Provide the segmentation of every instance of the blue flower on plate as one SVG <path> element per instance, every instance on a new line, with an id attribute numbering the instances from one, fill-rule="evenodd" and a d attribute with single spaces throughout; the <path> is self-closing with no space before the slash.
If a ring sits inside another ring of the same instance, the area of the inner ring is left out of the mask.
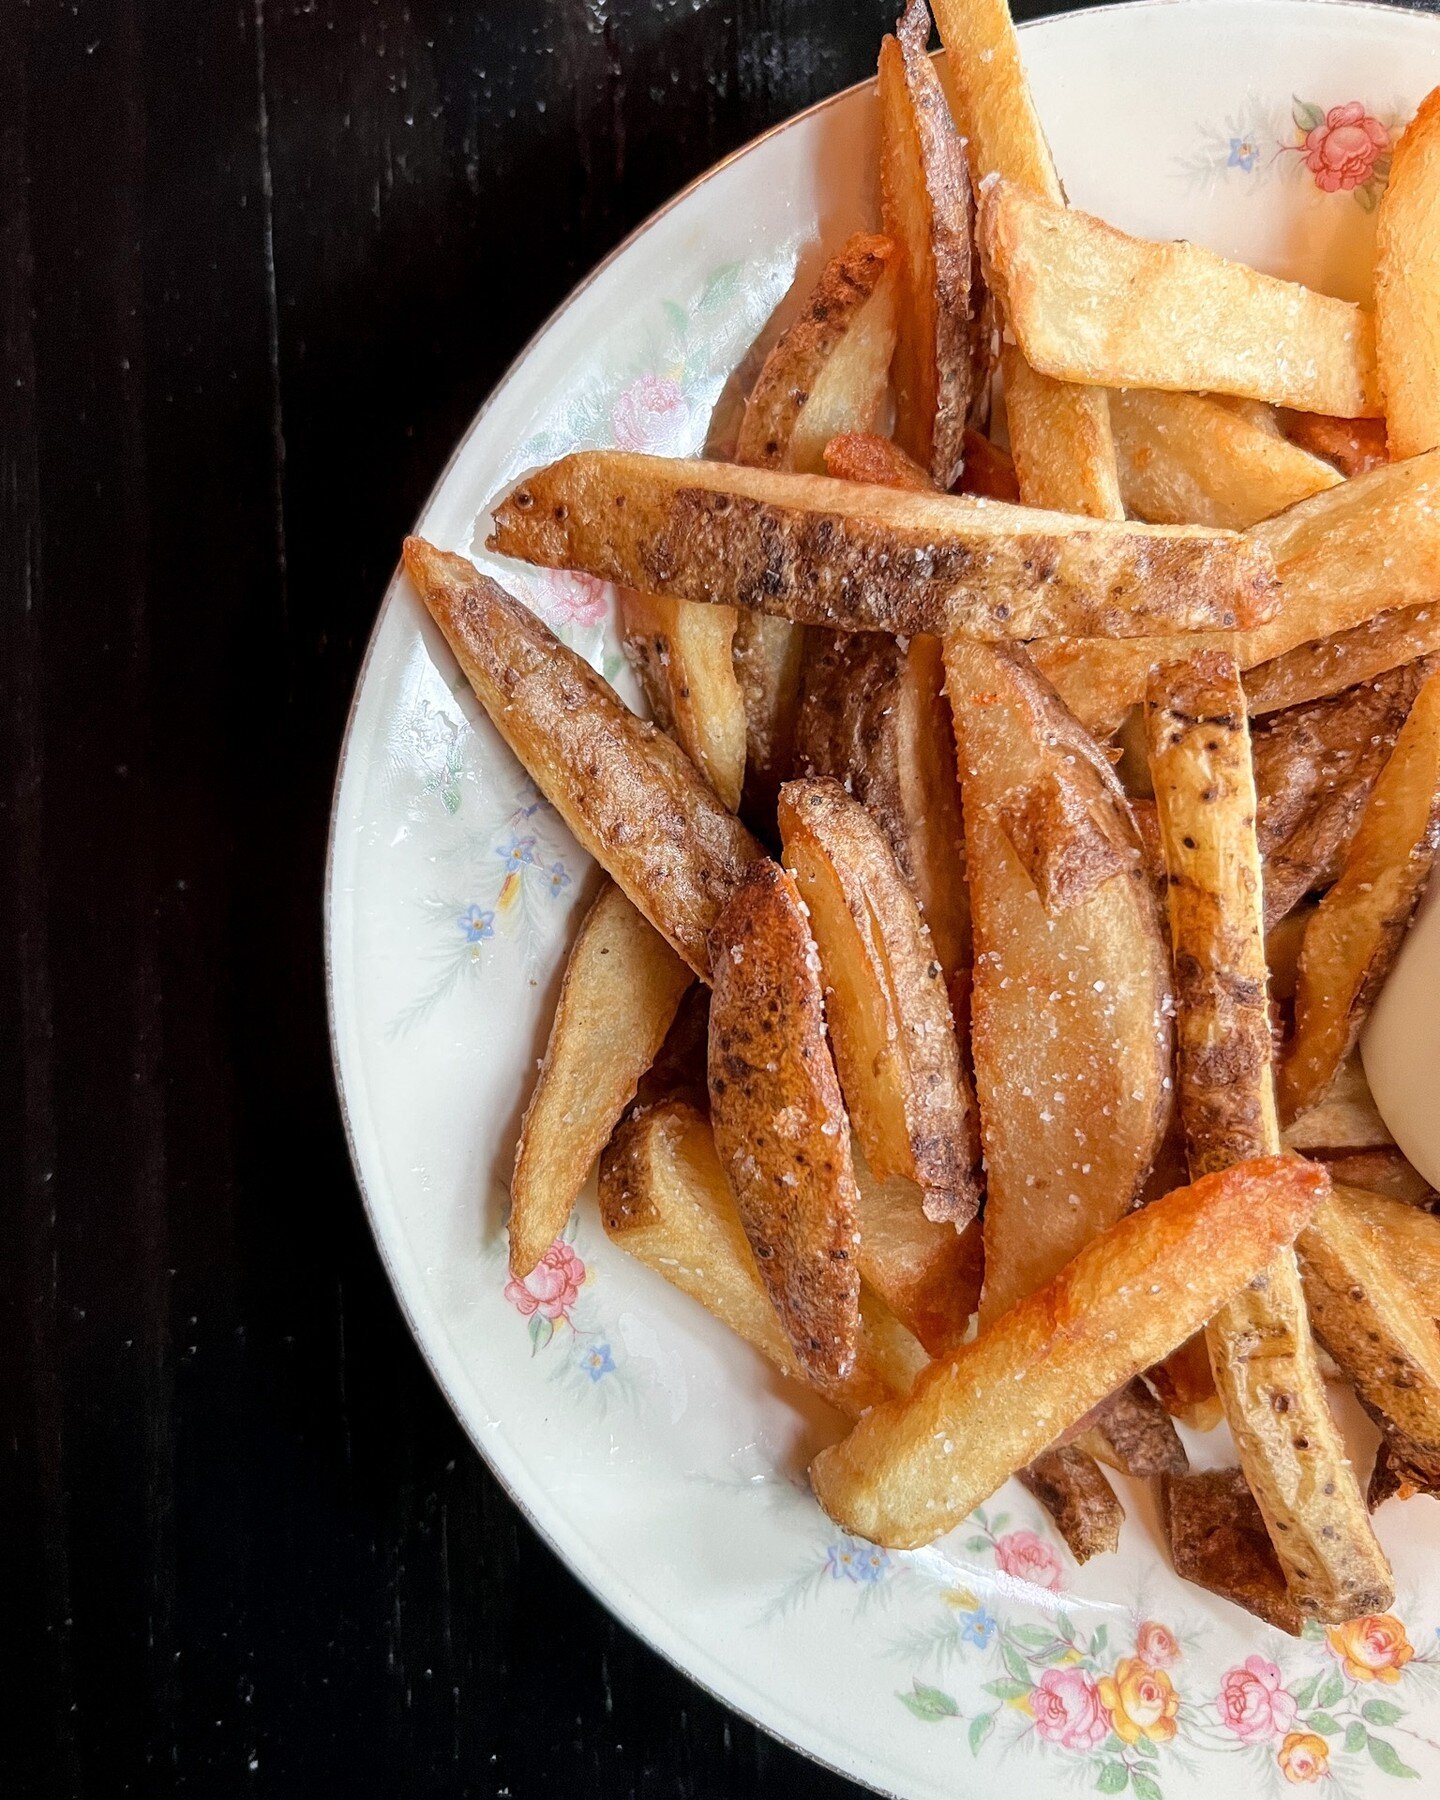
<path id="1" fill-rule="evenodd" d="M 982 1605 L 972 1610 L 962 1614 L 958 1634 L 962 1642 L 971 1644 L 980 1649 L 988 1648 L 998 1629 L 997 1621 Z"/>
<path id="2" fill-rule="evenodd" d="M 593 1385 L 597 1383 L 607 1375 L 616 1371 L 610 1346 L 606 1342 L 587 1346 L 580 1356 L 581 1366 Z"/>
<path id="3" fill-rule="evenodd" d="M 550 890 L 552 898 L 559 896 L 564 889 L 571 885 L 572 879 L 562 860 L 557 860 L 549 867 L 548 876 Z"/>
<path id="4" fill-rule="evenodd" d="M 1249 138 L 1238 138 L 1232 137 L 1226 166 L 1239 168 L 1246 173 L 1253 171 L 1259 156 L 1258 146 Z"/>
<path id="5" fill-rule="evenodd" d="M 457 918 L 457 925 L 468 943 L 475 944 L 488 940 L 493 936 L 494 911 L 482 909 L 478 904 L 473 904 Z"/>
<path id="6" fill-rule="evenodd" d="M 516 872 L 523 866 L 533 866 L 535 862 L 535 838 L 533 834 L 523 836 L 513 833 L 496 846 L 496 852 L 506 867 L 507 874 Z"/>
<path id="7" fill-rule="evenodd" d="M 884 1578 L 891 1566 L 891 1560 L 887 1552 L 879 1546 L 848 1536 L 843 1536 L 828 1547 L 826 1555 L 826 1568 L 833 1580 L 845 1579 L 857 1584 L 873 1584 Z"/>

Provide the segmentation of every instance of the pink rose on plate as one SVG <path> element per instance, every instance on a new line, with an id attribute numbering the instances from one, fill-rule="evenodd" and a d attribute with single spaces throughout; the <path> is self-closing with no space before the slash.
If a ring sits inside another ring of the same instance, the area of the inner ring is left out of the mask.
<path id="1" fill-rule="evenodd" d="M 574 1250 L 562 1240 L 557 1240 L 545 1253 L 538 1264 L 522 1281 L 510 1280 L 504 1288 L 504 1297 L 527 1319 L 537 1313 L 552 1321 L 568 1317 L 570 1307 L 574 1302 L 586 1277 L 586 1267 Z"/>
<path id="2" fill-rule="evenodd" d="M 1306 165 L 1314 175 L 1317 185 L 1325 192 L 1350 191 L 1370 181 L 1376 160 L 1390 145 L 1389 131 L 1379 120 L 1368 114 L 1362 101 L 1352 101 L 1329 109 L 1323 123 L 1312 128 L 1305 137 L 1304 154 Z"/>
<path id="3" fill-rule="evenodd" d="M 657 453 L 674 453 L 684 448 L 690 413 L 689 405 L 677 381 L 669 376 L 645 375 L 632 382 L 618 397 L 612 410 L 612 426 L 618 446 L 627 450 Z"/>
<path id="4" fill-rule="evenodd" d="M 1056 1552 L 1033 1531 L 1023 1529 L 1006 1534 L 995 1542 L 996 1565 L 1007 1575 L 1052 1590 L 1060 1588 L 1062 1568 Z"/>
<path id="5" fill-rule="evenodd" d="M 1149 1619 L 1140 1625 L 1137 1634 L 1137 1656 L 1151 1668 L 1166 1669 L 1173 1667 L 1180 1657 L 1180 1647 L 1173 1633 L 1161 1623 Z"/>
<path id="6" fill-rule="evenodd" d="M 608 584 L 591 574 L 565 570 L 543 570 L 539 578 L 539 608 L 548 622 L 589 626 L 604 622 L 608 609 Z"/>
<path id="7" fill-rule="evenodd" d="M 1029 1702 L 1040 1738 L 1070 1750 L 1089 1752 L 1109 1735 L 1110 1722 L 1093 1679 L 1079 1668 L 1047 1669 L 1029 1696 Z"/>
<path id="8" fill-rule="evenodd" d="M 1231 1668 L 1224 1676 L 1216 1706 L 1222 1724 L 1243 1742 L 1252 1743 L 1288 1733 L 1296 1721 L 1298 1709 L 1295 1701 L 1282 1685 L 1281 1672 L 1275 1664 L 1258 1655 L 1250 1655 L 1243 1665 Z"/>

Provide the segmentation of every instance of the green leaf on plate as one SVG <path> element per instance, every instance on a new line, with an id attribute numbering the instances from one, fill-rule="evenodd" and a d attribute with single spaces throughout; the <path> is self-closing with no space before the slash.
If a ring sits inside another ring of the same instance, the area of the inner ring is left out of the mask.
<path id="1" fill-rule="evenodd" d="M 1391 1702 L 1376 1698 L 1366 1702 L 1361 1709 L 1363 1718 L 1372 1724 L 1383 1726 L 1394 1725 L 1403 1717 L 1403 1709 Z"/>
<path id="2" fill-rule="evenodd" d="M 1418 1772 L 1403 1761 L 1389 1742 L 1370 1733 L 1366 1741 L 1371 1758 L 1382 1771 L 1392 1776 L 1415 1779 L 1419 1778 Z"/>
<path id="3" fill-rule="evenodd" d="M 1133 1753 L 1147 1758 L 1158 1759 L 1159 1752 L 1157 1747 L 1148 1739 L 1141 1736 L 1132 1747 Z"/>
<path id="4" fill-rule="evenodd" d="M 1306 133 L 1325 124 L 1325 112 L 1313 103 L 1303 101 L 1294 96 L 1293 105 L 1293 117 L 1297 130 Z"/>
<path id="5" fill-rule="evenodd" d="M 685 333 L 688 327 L 688 315 L 683 307 L 673 301 L 667 300 L 662 303 L 662 308 L 669 323 L 677 333 Z"/>
<path id="6" fill-rule="evenodd" d="M 1345 1728 L 1330 1714 L 1323 1711 L 1317 1711 L 1310 1714 L 1305 1721 L 1306 1729 L 1325 1735 L 1334 1735 L 1339 1733 Z"/>
<path id="7" fill-rule="evenodd" d="M 737 262 L 721 266 L 711 273 L 701 294 L 699 304 L 701 308 L 708 309 L 726 302 L 734 293 L 738 285 L 743 265 Z"/>
<path id="8" fill-rule="evenodd" d="M 1132 1789 L 1139 1800 L 1163 1800 L 1163 1793 L 1158 1783 L 1149 1775 L 1139 1770 L 1132 1770 L 1131 1775 Z"/>
<path id="9" fill-rule="evenodd" d="M 949 1695 L 937 1688 L 914 1681 L 911 1693 L 902 1693 L 897 1696 L 911 1713 L 919 1719 L 929 1722 L 960 1716 L 960 1710 L 955 1700 Z"/>
<path id="10" fill-rule="evenodd" d="M 1356 1754 L 1366 1743 L 1368 1734 L 1364 1725 L 1358 1721 L 1351 1723 L 1346 1732 L 1343 1748 L 1346 1754 Z"/>
<path id="11" fill-rule="evenodd" d="M 1028 1666 L 1023 1656 L 1010 1645 L 1005 1644 L 1002 1652 L 1005 1665 L 1015 1679 L 1023 1683 L 1028 1688 L 1030 1684 Z"/>
<path id="12" fill-rule="evenodd" d="M 554 1336 L 555 1328 L 554 1322 L 537 1312 L 531 1318 L 528 1329 L 531 1342 L 533 1355 L 546 1347 Z"/>
<path id="13" fill-rule="evenodd" d="M 983 1684 L 983 1690 L 998 1699 L 1006 1702 L 1024 1697 L 1030 1693 L 1032 1684 L 1028 1681 L 999 1679 Z"/>
<path id="14" fill-rule="evenodd" d="M 996 1715 L 992 1713 L 981 1713 L 972 1720 L 967 1733 L 969 1745 L 972 1755 L 978 1755 L 982 1745 L 994 1729 Z"/>
<path id="15" fill-rule="evenodd" d="M 1303 1710 L 1311 1704 L 1322 1677 L 1318 1674 L 1298 1684 L 1292 1691 L 1292 1696 L 1298 1709 Z"/>
<path id="16" fill-rule="evenodd" d="M 985 1537 L 976 1535 L 966 1541 L 966 1549 L 973 1553 L 982 1553 L 989 1548 L 989 1541 Z"/>
<path id="17" fill-rule="evenodd" d="M 1324 1682 L 1315 1698 L 1315 1703 L 1322 1708 L 1327 1708 L 1332 1706 L 1343 1697 L 1345 1686 L 1344 1680 L 1338 1671 L 1332 1671 Z"/>
<path id="18" fill-rule="evenodd" d="M 1125 1765 L 1117 1761 L 1109 1761 L 1102 1766 L 1096 1784 L 1097 1791 L 1106 1794 L 1117 1794 L 1125 1789 L 1129 1781 L 1129 1771 Z"/>

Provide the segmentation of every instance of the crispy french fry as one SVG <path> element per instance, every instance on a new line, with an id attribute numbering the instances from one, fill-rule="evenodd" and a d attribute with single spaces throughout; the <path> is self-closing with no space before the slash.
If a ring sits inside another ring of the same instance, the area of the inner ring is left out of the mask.
<path id="1" fill-rule="evenodd" d="M 964 467 L 960 489 L 964 493 L 1015 503 L 1021 499 L 1015 465 L 1010 455 L 978 431 L 967 428 L 964 443 Z"/>
<path id="2" fill-rule="evenodd" d="M 1299 1637 L 1306 1619 L 1289 1588 L 1260 1511 L 1240 1469 L 1234 1468 L 1161 1478 L 1161 1507 L 1175 1570 L 1182 1577 L 1238 1605 L 1278 1629 Z"/>
<path id="3" fill-rule="evenodd" d="M 983 1264 L 981 1233 L 978 1220 L 959 1232 L 949 1223 L 937 1223 L 924 1216 L 921 1189 L 902 1175 L 881 1181 L 871 1173 L 857 1147 L 854 1157 L 859 1241 L 856 1254 L 863 1282 L 880 1297 L 932 1355 L 944 1355 L 964 1340 L 979 1297 Z"/>
<path id="4" fill-rule="evenodd" d="M 583 848 L 601 864 L 650 922 L 699 975 L 709 977 L 707 934 L 744 870 L 764 852 L 737 819 L 722 805 L 682 751 L 652 725 L 637 718 L 584 660 L 559 642 L 540 620 L 466 560 L 411 536 L 404 544 L 405 567 L 494 724 Z"/>
<path id="5" fill-rule="evenodd" d="M 1387 466 L 1329 489 L 1250 529 L 1246 536 L 1272 553 L 1282 589 L 1279 610 L 1268 623 L 1235 633 L 1227 645 L 1243 669 L 1254 667 L 1307 643 L 1345 631 L 1391 609 L 1423 605 L 1440 591 L 1440 451 Z M 1118 727 L 1130 705 L 1142 698 L 1151 665 L 1177 660 L 1204 646 L 1180 636 L 1125 643 L 1058 639 L 1034 645 L 1033 659 L 1084 725 L 1104 734 Z"/>
<path id="6" fill-rule="evenodd" d="M 1000 352 L 1010 443 L 1020 500 L 1036 507 L 1057 508 L 1102 519 L 1124 518 L 1107 394 L 1103 388 L 1078 386 L 1054 380 L 1031 367 L 1013 344 L 1004 343 Z"/>
<path id="7" fill-rule="evenodd" d="M 1051 1515 L 1077 1562 L 1082 1565 L 1096 1555 L 1117 1550 L 1124 1511 L 1093 1455 L 1074 1443 L 1050 1448 L 1017 1473 L 1021 1482 Z"/>
<path id="8" fill-rule="evenodd" d="M 1422 1317 L 1440 1319 L 1440 1216 L 1408 1201 L 1336 1181 L 1333 1190 L 1334 1204 L 1353 1225 L 1364 1229 L 1392 1255 L 1416 1297 L 1417 1310 Z"/>
<path id="9" fill-rule="evenodd" d="M 1219 395 L 1214 397 L 1219 404 L 1229 409 L 1256 429 L 1275 437 L 1286 435 L 1281 426 L 1279 413 L 1275 407 L 1266 402 L 1243 397 Z M 1369 425 L 1372 421 L 1336 421 L 1336 423 Z M 1317 415 L 1292 415 L 1303 418 Z"/>
<path id="10" fill-rule="evenodd" d="M 1280 1107 L 1287 1122 L 1300 1116 L 1321 1099 L 1357 1037 L 1422 894 L 1440 843 L 1440 674 L 1434 674 L 1422 686 L 1387 763 L 1376 782 L 1340 876 L 1321 903 L 1307 929 L 1300 956 L 1295 1003 L 1295 1032 L 1280 1071 Z"/>
<path id="11" fill-rule="evenodd" d="M 1124 798 L 1103 757 L 1020 655 L 957 639 L 946 642 L 947 688 L 956 722 L 975 948 L 972 1045 L 988 1179 L 985 1230 L 987 1265 L 981 1317 L 990 1320 L 1054 1274 L 1079 1248 L 1120 1216 L 1136 1197 L 1166 1130 L 1170 1101 L 1169 957 Z"/>
<path id="12" fill-rule="evenodd" d="M 1241 627 L 1269 617 L 1274 586 L 1269 553 L 1247 539 L 1198 527 L 1155 526 L 1086 519 L 973 499 L 860 486 L 831 479 L 618 452 L 576 452 L 532 476 L 496 507 L 488 548 L 549 567 L 567 567 L 685 599 L 710 600 L 724 594 L 743 606 L 837 629 L 939 634 L 954 631 L 997 641 L 1054 633 L 1126 635 Z"/>
<path id="13" fill-rule="evenodd" d="M 671 1101 L 685 1102 L 708 1115 L 708 1083 L 707 1076 L 709 989 L 702 983 L 695 983 L 683 997 L 659 1049 L 637 1086 L 635 1098 L 637 1107 L 648 1108 Z"/>
<path id="14" fill-rule="evenodd" d="M 1257 272 L 1189 242 L 1144 242 L 1010 180 L 993 182 L 980 202 L 978 235 L 986 276 L 1028 364 L 1057 379 L 1105 386 L 1234 394 L 1342 417 L 1376 416 L 1383 411 L 1376 372 L 1374 318 L 1357 306 Z"/>
<path id="15" fill-rule="evenodd" d="M 755 864 L 739 883 L 711 931 L 712 990 L 709 1044 L 709 1086 L 715 1141 L 765 1283 L 798 1359 L 816 1383 L 842 1382 L 853 1364 L 858 1333 L 857 1198 L 851 1158 L 849 1122 L 826 1042 L 818 957 L 793 880 L 768 859 Z"/>
<path id="16" fill-rule="evenodd" d="M 727 807 L 738 808 L 745 764 L 746 720 L 742 693 L 733 668 L 732 647 L 736 622 L 735 609 L 725 606 L 705 607 L 663 596 L 621 589 L 620 618 L 623 645 L 641 683 L 655 721 L 679 743 Z"/>
<path id="17" fill-rule="evenodd" d="M 883 39 L 879 56 L 880 170 L 882 213 L 886 231 L 902 249 L 900 320 L 893 371 L 896 394 L 896 440 L 947 489 L 961 472 L 964 425 L 971 401 L 972 356 L 970 311 L 973 204 L 964 151 L 928 50 L 931 22 L 924 0 L 910 0 L 894 34 Z"/>
<path id="18" fill-rule="evenodd" d="M 1252 717 L 1329 696 L 1440 650 L 1440 606 L 1429 605 L 1384 612 L 1354 628 L 1301 645 L 1247 671 L 1244 680 L 1247 702 Z"/>
<path id="19" fill-rule="evenodd" d="M 1152 776 L 1166 863 L 1176 979 L 1179 1104 L 1193 1176 L 1279 1149 L 1263 932 L 1260 854 L 1255 831 L 1256 802 L 1243 693 L 1233 657 L 1211 652 L 1154 672 L 1145 707 Z M 1294 1255 L 1288 1248 L 1209 1321 L 1207 1337 L 1212 1367 L 1245 1473 L 1298 1606 L 1310 1615 L 1332 1620 L 1352 1617 L 1394 1591 L 1328 1404 L 1309 1331 Z"/>
<path id="20" fill-rule="evenodd" d="M 575 1200 L 618 1119 L 661 1044 L 693 974 L 612 882 L 607 881 L 586 917 L 569 958 L 540 1074 L 522 1123 L 512 1179 L 509 1235 L 511 1271 L 518 1280 L 529 1274 L 564 1227 Z"/>
<path id="21" fill-rule="evenodd" d="M 928 636 L 914 637 L 905 648 L 885 634 L 816 634 L 806 672 L 795 742 L 795 769 L 800 776 L 830 776 L 843 783 L 878 821 L 916 896 L 957 1005 L 963 997 L 968 976 L 970 926 L 954 740 L 949 711 L 943 695 L 944 672 L 939 641 Z"/>
<path id="22" fill-rule="evenodd" d="M 743 1230 L 706 1119 L 692 1107 L 671 1101 L 623 1122 L 601 1159 L 600 1213 L 608 1236 L 765 1355 L 787 1378 L 810 1384 L 785 1335 Z M 926 1358 L 917 1341 L 873 1295 L 862 1293 L 855 1363 L 847 1377 L 824 1388 L 826 1398 L 852 1418 L 886 1398 L 905 1394 Z"/>
<path id="23" fill-rule="evenodd" d="M 1208 396 L 1136 389 L 1111 395 L 1110 412 L 1123 500 L 1130 515 L 1158 523 L 1195 523 L 1235 529 L 1245 529 L 1324 489 L 1337 485 L 1342 477 L 1330 464 L 1256 425 Z"/>
<path id="24" fill-rule="evenodd" d="M 1098 1409 L 1094 1424 L 1074 1440 L 1098 1459 L 1130 1477 L 1142 1479 L 1164 1474 L 1181 1474 L 1189 1468 L 1188 1457 L 1165 1408 L 1139 1377 L 1128 1383 Z"/>
<path id="25" fill-rule="evenodd" d="M 1369 1191 L 1379 1198 L 1410 1206 L 1411 1210 L 1433 1211 L 1440 1202 L 1440 1195 L 1396 1146 L 1353 1151 L 1311 1152 L 1313 1159 L 1324 1161 L 1335 1185 Z"/>
<path id="26" fill-rule="evenodd" d="M 824 446 L 824 471 L 834 478 L 857 483 L 926 492 L 935 492 L 935 485 L 928 472 L 893 441 L 874 433 L 853 432 L 834 437 Z"/>
<path id="27" fill-rule="evenodd" d="M 842 1443 L 823 1450 L 811 1465 L 811 1481 L 822 1506 L 843 1527 L 882 1544 L 909 1549 L 935 1540 L 1111 1393 L 1172 1350 L 1293 1239 L 1329 1186 L 1323 1171 L 1292 1159 L 1264 1158 L 1212 1175 L 1127 1216 L 1085 1247 L 1056 1277 L 944 1360 L 923 1371 L 907 1400 L 883 1403 L 865 1416 Z"/>
<path id="28" fill-rule="evenodd" d="M 1192 1429 L 1205 1432 L 1220 1424 L 1223 1408 L 1215 1383 L 1204 1332 L 1194 1335 L 1163 1361 L 1146 1373 L 1169 1413 Z"/>
<path id="29" fill-rule="evenodd" d="M 809 912 L 827 993 L 830 1040 L 852 1125 L 876 1176 L 904 1175 L 920 1186 L 926 1217 L 962 1228 L 974 1218 L 980 1202 L 976 1108 L 962 1065 L 941 964 L 902 869 L 876 819 L 833 778 L 813 778 L 789 783 L 781 790 L 779 816 L 785 863 Z"/>
<path id="30" fill-rule="evenodd" d="M 1339 473 L 1346 478 L 1371 471 L 1389 460 L 1385 419 L 1380 418 L 1342 419 L 1327 415 L 1287 411 L 1275 426 L 1293 444 L 1334 464 Z"/>
<path id="31" fill-rule="evenodd" d="M 1358 1049 L 1353 1049 L 1342 1061 L 1335 1077 L 1319 1102 L 1288 1125 L 1282 1132 L 1284 1147 L 1302 1154 L 1375 1149 L 1393 1145 L 1393 1139 L 1379 1113 L 1365 1075 Z"/>
<path id="32" fill-rule="evenodd" d="M 1379 368 L 1391 455 L 1404 458 L 1440 445 L 1440 91 L 1437 87 L 1424 100 L 1395 147 L 1390 172 L 1377 214 L 1375 297 Z"/>
<path id="33" fill-rule="evenodd" d="M 744 608 L 738 611 L 733 647 L 734 668 L 745 708 L 747 741 L 744 793 L 745 813 L 763 830 L 771 817 L 779 784 L 790 771 L 801 680 L 807 653 L 807 630 L 787 619 Z"/>

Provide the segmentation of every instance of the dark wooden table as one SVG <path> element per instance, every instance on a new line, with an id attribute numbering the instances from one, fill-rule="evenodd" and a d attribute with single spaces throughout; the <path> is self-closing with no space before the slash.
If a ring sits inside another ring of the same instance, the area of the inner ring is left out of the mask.
<path id="1" fill-rule="evenodd" d="M 731 1716 L 617 1627 L 522 1524 L 450 1416 L 402 1322 L 364 1224 L 333 1094 L 320 954 L 322 862 L 336 753 L 358 664 L 399 543 L 456 437 L 529 334 L 592 264 L 675 188 L 763 127 L 868 73 L 894 0 L 469 0 L 0 0 L 0 907 L 4 907 L 0 1040 L 0 1791 L 8 1797 L 191 1793 L 206 1796 L 837 1796 L 855 1791 Z"/>

